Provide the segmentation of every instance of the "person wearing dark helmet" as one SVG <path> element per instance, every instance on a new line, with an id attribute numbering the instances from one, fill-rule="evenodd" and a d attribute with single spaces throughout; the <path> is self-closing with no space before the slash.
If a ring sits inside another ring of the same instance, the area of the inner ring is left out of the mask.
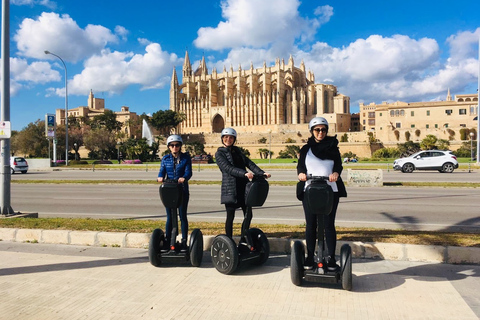
<path id="1" fill-rule="evenodd" d="M 226 217 L 225 230 L 227 236 L 233 237 L 233 224 L 236 208 L 242 208 L 245 218 L 243 224 L 251 222 L 252 209 L 245 206 L 245 190 L 247 182 L 252 179 L 254 175 L 262 175 L 268 178 L 272 175 L 266 173 L 241 152 L 239 148 L 234 145 L 237 138 L 237 132 L 232 128 L 224 128 L 221 133 L 221 140 L 224 147 L 219 147 L 215 155 L 216 162 L 222 173 L 221 198 L 221 204 L 225 204 L 226 212 Z M 247 224 L 241 227 L 246 231 L 249 227 Z M 239 241 L 245 241 L 243 238 Z"/>
<path id="2" fill-rule="evenodd" d="M 180 135 L 174 135 L 167 137 L 167 145 L 170 151 L 170 153 L 164 156 L 162 159 L 157 181 L 161 183 L 166 179 L 176 179 L 183 187 L 183 200 L 178 210 L 181 223 L 181 231 L 182 235 L 181 248 L 181 252 L 186 252 L 187 248 L 188 226 L 187 211 L 189 199 L 189 192 L 188 181 L 192 176 L 192 163 L 190 155 L 186 152 L 185 153 L 181 152 L 183 141 Z M 166 226 L 166 236 L 165 243 L 167 246 L 170 242 L 172 224 L 171 217 L 172 213 L 170 208 L 166 208 L 167 217 Z"/>
<path id="3" fill-rule="evenodd" d="M 328 269 L 334 271 L 337 267 L 335 256 L 336 244 L 337 238 L 335 224 L 335 217 L 339 202 L 339 198 L 347 196 L 346 188 L 340 176 L 343 169 L 341 157 L 338 147 L 338 141 L 336 136 L 327 136 L 329 126 L 327 120 L 322 117 L 315 117 L 309 123 L 309 130 L 311 135 L 306 144 L 301 149 L 297 169 L 298 179 L 305 183 L 305 188 L 311 182 L 307 180 L 307 175 L 320 176 L 325 176 L 329 178 L 327 182 L 332 188 L 334 192 L 334 201 L 332 210 L 329 215 L 324 215 L 325 234 L 325 238 L 327 253 L 326 264 Z M 303 199 L 303 205 L 306 222 L 306 230 L 305 234 L 307 250 L 307 257 L 304 264 L 306 269 L 313 269 L 317 230 L 317 216 L 307 210 L 307 205 Z"/>

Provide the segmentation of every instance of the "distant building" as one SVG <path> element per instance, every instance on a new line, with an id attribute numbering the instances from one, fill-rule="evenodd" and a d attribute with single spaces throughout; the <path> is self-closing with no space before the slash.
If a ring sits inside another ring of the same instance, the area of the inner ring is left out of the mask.
<path id="1" fill-rule="evenodd" d="M 325 84 L 316 84 L 313 72 L 305 72 L 305 66 L 302 60 L 300 67 L 295 67 L 291 56 L 287 64 L 277 59 L 274 66 L 268 68 L 264 62 L 263 67 L 255 69 L 252 64 L 248 70 L 243 70 L 240 65 L 236 72 L 232 66 L 228 72 L 225 68 L 220 74 L 215 68 L 209 75 L 204 57 L 197 70 L 193 71 L 187 51 L 182 72 L 182 82 L 179 83 L 175 69 L 172 76 L 170 94 L 170 110 L 185 114 L 186 118 L 178 127 L 178 131 L 183 134 L 196 133 L 219 133 L 224 127 L 233 127 L 239 132 L 251 133 L 280 132 L 290 132 L 305 131 L 307 123 L 315 116 L 324 116 L 329 122 L 331 132 L 348 132 L 351 128 L 350 97 L 338 93 L 335 85 Z"/>
<path id="2" fill-rule="evenodd" d="M 478 94 L 474 94 L 456 95 L 453 100 L 450 94 L 449 89 L 445 101 L 422 102 L 414 102 L 408 103 L 399 101 L 392 103 L 383 102 L 382 104 L 377 104 L 371 103 L 367 105 L 360 103 L 360 116 L 361 130 L 374 133 L 376 138 L 383 142 L 394 141 L 405 142 L 409 136 L 409 140 L 422 140 L 426 135 L 433 134 L 439 139 L 456 140 L 460 140 L 459 132 L 462 128 L 477 129 L 477 124 Z"/>
<path id="3" fill-rule="evenodd" d="M 68 117 L 74 117 L 81 122 L 87 119 L 93 119 L 95 116 L 103 114 L 107 109 L 105 109 L 105 103 L 104 99 L 100 98 L 95 98 L 92 90 L 91 89 L 88 99 L 88 106 L 80 106 L 76 108 L 68 109 Z M 129 138 L 132 134 L 132 129 L 130 126 L 131 120 L 138 120 L 138 115 L 134 112 L 130 112 L 128 106 L 122 106 L 120 112 L 115 112 L 116 116 L 116 120 L 122 123 L 123 127 L 122 129 L 126 134 Z M 56 109 L 56 117 L 57 125 L 65 125 L 65 109 Z"/>

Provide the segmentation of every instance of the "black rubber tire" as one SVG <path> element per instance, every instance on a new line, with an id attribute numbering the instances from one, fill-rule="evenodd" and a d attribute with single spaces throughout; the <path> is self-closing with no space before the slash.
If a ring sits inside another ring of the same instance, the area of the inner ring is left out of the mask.
<path id="1" fill-rule="evenodd" d="M 405 163 L 402 167 L 402 172 L 407 173 L 411 173 L 413 172 L 415 168 L 413 164 L 411 163 Z"/>
<path id="2" fill-rule="evenodd" d="M 292 283 L 297 286 L 301 286 L 303 281 L 304 272 L 305 249 L 302 242 L 297 240 L 293 243 L 291 255 L 290 270 Z"/>
<path id="3" fill-rule="evenodd" d="M 214 266 L 220 273 L 227 274 L 232 274 L 236 270 L 239 261 L 239 257 L 237 247 L 235 243 L 232 239 L 225 235 L 218 235 L 214 240 L 211 247 L 211 255 Z"/>
<path id="4" fill-rule="evenodd" d="M 152 265 L 158 268 L 161 264 L 161 250 L 164 240 L 164 234 L 162 230 L 157 228 L 153 232 L 150 238 L 148 252 L 149 256 L 149 260 Z"/>
<path id="5" fill-rule="evenodd" d="M 448 162 L 442 165 L 442 172 L 447 173 L 452 173 L 454 170 L 455 169 L 453 164 Z"/>
<path id="6" fill-rule="evenodd" d="M 268 259 L 270 251 L 269 242 L 266 236 L 262 230 L 256 228 L 252 228 L 247 231 L 251 238 L 253 242 L 253 246 L 256 252 L 260 252 L 260 254 L 259 259 L 253 260 L 252 263 L 256 265 L 261 265 L 265 263 Z"/>
<path id="7" fill-rule="evenodd" d="M 190 255 L 190 261 L 193 267 L 198 267 L 201 265 L 203 258 L 203 235 L 200 229 L 194 229 L 191 234 L 190 237 L 190 243 L 189 247 Z"/>
<path id="8" fill-rule="evenodd" d="M 351 248 L 348 244 L 344 244 L 341 248 L 340 254 L 341 260 L 341 277 L 342 287 L 343 289 L 348 291 L 352 290 L 352 253 Z"/>

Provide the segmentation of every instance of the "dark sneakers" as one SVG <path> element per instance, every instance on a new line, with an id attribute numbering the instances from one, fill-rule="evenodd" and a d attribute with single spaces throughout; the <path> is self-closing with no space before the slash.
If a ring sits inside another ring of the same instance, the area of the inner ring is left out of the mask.
<path id="1" fill-rule="evenodd" d="M 330 271 L 337 271 L 338 267 L 339 268 L 337 264 L 334 256 L 329 256 L 326 258 L 327 266 L 327 270 Z"/>
<path id="2" fill-rule="evenodd" d="M 180 250 L 181 253 L 186 253 L 188 250 L 187 241 L 186 239 L 182 239 Z"/>
<path id="3" fill-rule="evenodd" d="M 313 257 L 307 257 L 304 264 L 304 269 L 307 270 L 312 270 L 314 265 L 314 261 Z"/>

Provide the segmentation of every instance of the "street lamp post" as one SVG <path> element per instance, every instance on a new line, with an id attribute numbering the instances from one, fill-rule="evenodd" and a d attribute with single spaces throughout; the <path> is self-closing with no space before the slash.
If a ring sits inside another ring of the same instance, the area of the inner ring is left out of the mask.
<path id="1" fill-rule="evenodd" d="M 271 162 L 271 144 L 272 134 L 272 130 L 270 129 L 268 129 L 269 135 L 269 165 Z"/>
<path id="2" fill-rule="evenodd" d="M 473 138 L 475 134 L 473 132 L 469 132 L 471 133 L 468 135 L 470 135 L 471 143 L 471 160 L 473 163 Z"/>
<path id="3" fill-rule="evenodd" d="M 65 165 L 68 166 L 68 150 L 69 152 L 68 143 L 68 98 L 67 77 L 67 68 L 65 63 L 61 57 L 47 50 L 46 49 L 43 53 L 52 55 L 58 58 L 62 63 L 64 67 L 65 71 L 65 121 L 66 133 L 65 144 L 66 148 L 65 155 Z"/>

